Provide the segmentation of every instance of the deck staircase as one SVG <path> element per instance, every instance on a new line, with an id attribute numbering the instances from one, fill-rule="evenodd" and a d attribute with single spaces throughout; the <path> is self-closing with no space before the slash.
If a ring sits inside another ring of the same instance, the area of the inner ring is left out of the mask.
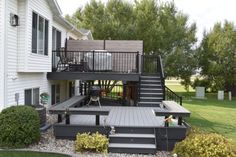
<path id="1" fill-rule="evenodd" d="M 163 89 L 160 76 L 154 76 L 142 75 L 144 76 L 140 76 L 140 90 L 139 97 L 140 99 L 138 103 L 138 106 L 145 107 L 159 107 L 159 106 L 163 99 Z"/>
<path id="2" fill-rule="evenodd" d="M 155 154 L 156 152 L 156 144 L 155 133 L 154 128 L 144 128 L 126 127 L 115 127 L 115 134 L 111 135 L 109 135 L 109 152 L 114 153 L 123 153 L 142 154 Z"/>

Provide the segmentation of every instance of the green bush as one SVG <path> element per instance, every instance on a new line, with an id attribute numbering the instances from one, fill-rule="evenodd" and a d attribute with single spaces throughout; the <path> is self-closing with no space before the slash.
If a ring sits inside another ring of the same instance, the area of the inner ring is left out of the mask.
<path id="1" fill-rule="evenodd" d="M 76 151 L 81 152 L 87 151 L 91 152 L 106 153 L 108 152 L 108 138 L 104 135 L 102 135 L 97 132 L 93 134 L 88 133 L 84 133 L 82 134 L 78 133 L 76 137 L 75 148 Z"/>
<path id="2" fill-rule="evenodd" d="M 33 108 L 29 106 L 13 106 L 3 110 L 0 114 L 0 147 L 9 147 L 18 148 L 25 147 L 33 143 L 38 142 L 40 138 L 39 123 L 39 116 L 36 110 Z"/>
<path id="3" fill-rule="evenodd" d="M 194 133 L 190 135 L 184 140 L 176 144 L 174 149 L 172 153 L 175 154 L 175 153 L 180 157 L 235 157 L 235 151 L 231 142 L 221 135 L 213 133 Z"/>
<path id="4" fill-rule="evenodd" d="M 205 87 L 206 90 L 210 88 L 211 88 L 211 82 L 207 79 L 203 79 L 199 80 L 201 79 L 196 78 L 192 84 L 191 87 L 192 85 L 193 89 L 196 89 L 196 87 Z"/>

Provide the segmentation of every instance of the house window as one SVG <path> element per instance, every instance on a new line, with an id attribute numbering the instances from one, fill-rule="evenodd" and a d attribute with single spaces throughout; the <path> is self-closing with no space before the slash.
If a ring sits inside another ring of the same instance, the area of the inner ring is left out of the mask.
<path id="1" fill-rule="evenodd" d="M 49 25 L 48 20 L 37 14 L 33 12 L 32 19 L 32 53 L 40 54 L 44 55 L 48 55 L 48 29 Z"/>
<path id="2" fill-rule="evenodd" d="M 52 85 L 51 88 L 51 104 L 54 105 L 55 105 L 55 104 L 60 102 L 60 85 L 59 84 L 57 85 Z"/>
<path id="3" fill-rule="evenodd" d="M 26 89 L 24 93 L 25 93 L 25 105 L 39 105 L 39 88 L 34 88 L 32 89 Z"/>
<path id="4" fill-rule="evenodd" d="M 53 51 L 60 49 L 61 47 L 61 32 L 60 31 L 53 27 L 52 30 L 52 50 L 55 50 Z"/>

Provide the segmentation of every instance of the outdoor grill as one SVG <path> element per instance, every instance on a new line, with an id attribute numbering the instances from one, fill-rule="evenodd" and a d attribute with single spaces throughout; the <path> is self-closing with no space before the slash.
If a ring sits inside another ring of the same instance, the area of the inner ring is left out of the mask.
<path id="1" fill-rule="evenodd" d="M 99 97 L 100 95 L 101 88 L 98 86 L 91 86 L 89 90 L 90 90 L 90 96 L 93 97 Z"/>
<path id="2" fill-rule="evenodd" d="M 98 106 L 101 107 L 100 100 L 100 96 L 99 98 L 101 89 L 99 86 L 91 86 L 89 89 L 90 96 L 90 100 L 88 104 L 87 105 L 89 106 L 91 102 L 96 102 L 100 105 Z"/>

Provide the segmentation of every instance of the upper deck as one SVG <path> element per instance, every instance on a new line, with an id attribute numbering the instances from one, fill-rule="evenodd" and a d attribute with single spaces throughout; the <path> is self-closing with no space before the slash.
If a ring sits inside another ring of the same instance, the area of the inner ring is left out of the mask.
<path id="1" fill-rule="evenodd" d="M 52 52 L 52 72 L 48 73 L 48 79 L 53 80 L 73 80 L 77 79 L 86 80 L 113 80 L 134 81 L 138 81 L 140 74 L 146 71 L 156 74 L 160 67 L 158 67 L 159 63 L 158 64 L 159 60 L 157 56 L 143 56 L 143 41 L 132 41 L 100 40 L 87 41 L 75 40 L 68 40 L 66 43 L 65 48 Z"/>

